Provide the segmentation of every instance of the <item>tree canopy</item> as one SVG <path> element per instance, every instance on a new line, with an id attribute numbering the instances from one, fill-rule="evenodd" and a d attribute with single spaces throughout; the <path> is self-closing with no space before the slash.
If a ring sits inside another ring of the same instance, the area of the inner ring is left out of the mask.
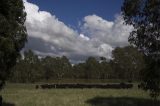
<path id="1" fill-rule="evenodd" d="M 98 79 L 96 80 L 105 79 L 113 79 L 127 81 L 131 80 L 135 81 L 139 80 L 139 74 L 140 70 L 144 67 L 144 60 L 142 54 L 138 52 L 136 48 L 129 46 L 121 48 L 116 48 L 113 52 L 113 58 L 112 60 L 108 60 L 104 57 L 97 58 L 93 57 L 88 57 L 88 59 L 82 63 L 80 63 L 72 65 L 71 64 L 68 58 L 64 56 L 60 57 L 54 57 L 48 56 L 39 58 L 36 54 L 30 50 L 29 51 L 25 51 L 24 54 L 23 59 L 22 57 L 18 58 L 17 63 L 12 70 L 13 70 L 10 76 L 10 81 L 14 82 L 27 83 L 31 83 L 35 82 L 46 81 L 61 80 L 70 79 L 74 81 L 76 79 L 82 79 L 91 80 Z"/>
<path id="2" fill-rule="evenodd" d="M 118 75 L 117 76 L 123 79 L 134 80 L 140 79 L 140 72 L 145 66 L 144 58 L 142 53 L 141 53 L 135 48 L 131 46 L 127 46 L 122 48 L 117 47 L 116 49 L 112 51 L 113 62 L 114 68 L 116 68 L 115 70 Z"/>
<path id="3" fill-rule="evenodd" d="M 150 56 L 155 59 L 158 59 L 160 55 L 160 22 L 160 0 L 125 0 L 122 9 L 123 16 L 124 18 L 126 23 L 130 25 L 133 25 L 134 29 L 134 30 L 130 35 L 129 39 L 130 43 L 138 47 L 145 55 Z"/>
<path id="4" fill-rule="evenodd" d="M 126 24 L 132 25 L 134 28 L 134 29 L 130 34 L 129 41 L 132 45 L 136 46 L 139 50 L 143 52 L 146 57 L 146 61 L 147 67 L 144 71 L 143 78 L 144 88 L 149 90 L 151 91 L 151 95 L 155 94 L 155 96 L 159 94 L 160 90 L 160 0 L 124 0 L 124 3 L 122 7 L 122 13 L 125 20 Z"/>
<path id="5" fill-rule="evenodd" d="M 24 25 L 24 24 L 26 17 L 26 11 L 25 13 L 24 8 L 23 1 L 21 0 L 0 0 L 0 89 L 3 86 L 6 79 L 10 71 L 9 70 L 15 65 L 17 56 L 18 56 L 20 51 L 24 46 L 25 43 L 27 39 L 27 33 L 26 28 Z"/>

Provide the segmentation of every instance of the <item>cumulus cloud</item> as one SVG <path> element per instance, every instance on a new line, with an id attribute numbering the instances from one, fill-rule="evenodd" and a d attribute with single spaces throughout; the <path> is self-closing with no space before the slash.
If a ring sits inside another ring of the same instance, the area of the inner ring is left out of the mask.
<path id="1" fill-rule="evenodd" d="M 89 15 L 84 18 L 84 23 L 81 27 L 82 31 L 93 39 L 97 39 L 103 42 L 104 43 L 111 45 L 113 47 L 121 46 L 125 46 L 128 45 L 128 38 L 129 34 L 133 29 L 133 27 L 131 26 L 124 25 L 124 21 L 122 17 L 121 16 L 121 15 L 116 16 L 116 17 L 115 21 L 112 22 L 105 20 L 102 18 L 96 15 Z"/>
<path id="2" fill-rule="evenodd" d="M 107 58 L 111 58 L 111 52 L 114 48 L 116 46 L 123 46 L 127 44 L 128 35 L 132 28 L 131 28 L 127 26 L 123 25 L 123 19 L 119 16 L 112 22 L 110 22 L 100 17 L 95 15 L 91 15 L 84 17 L 81 28 L 81 33 L 79 33 L 73 29 L 66 25 L 61 21 L 59 21 L 57 17 L 54 15 L 46 11 L 40 11 L 38 6 L 34 4 L 30 3 L 25 0 L 24 1 L 24 3 L 27 14 L 26 24 L 28 35 L 28 42 L 26 45 L 25 50 L 30 49 L 31 49 L 36 53 L 39 55 L 46 56 L 46 55 L 55 56 L 60 56 L 64 55 L 70 58 L 70 60 L 75 61 L 82 61 L 88 57 L 89 56 L 103 56 Z"/>

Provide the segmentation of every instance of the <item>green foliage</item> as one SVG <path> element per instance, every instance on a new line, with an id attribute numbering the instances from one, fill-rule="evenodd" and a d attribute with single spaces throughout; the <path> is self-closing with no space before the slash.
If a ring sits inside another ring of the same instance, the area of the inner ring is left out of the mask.
<path id="1" fill-rule="evenodd" d="M 88 79 L 111 79 L 114 73 L 112 73 L 113 71 L 111 66 L 109 62 L 106 61 L 106 58 L 102 57 L 104 58 L 100 57 L 100 61 L 97 61 L 99 60 L 93 57 L 89 57 L 84 63 L 80 63 L 73 66 L 73 69 L 75 74 L 75 78 Z"/>
<path id="2" fill-rule="evenodd" d="M 116 79 L 115 75 L 117 74 L 113 72 L 115 72 L 111 64 L 111 62 L 103 61 L 100 63 L 100 66 L 101 70 L 99 78 L 102 79 Z M 121 78 L 116 78 L 119 79 Z"/>
<path id="3" fill-rule="evenodd" d="M 127 46 L 123 48 L 119 48 L 119 47 L 112 51 L 113 62 L 113 66 L 114 66 L 116 72 L 114 73 L 118 75 L 116 76 L 122 79 L 133 80 L 139 80 L 140 78 L 140 76 L 139 75 L 141 70 L 144 69 L 145 65 L 144 58 L 143 60 L 143 55 L 135 48 L 131 46 Z"/>
<path id="4" fill-rule="evenodd" d="M 89 79 L 99 79 L 100 71 L 100 65 L 98 61 L 93 57 L 89 57 L 86 61 L 85 65 L 86 63 L 85 69 L 86 67 L 86 78 Z"/>
<path id="5" fill-rule="evenodd" d="M 69 61 L 65 56 L 61 57 L 52 57 L 48 56 L 44 58 L 40 58 L 30 50 L 24 52 L 24 58 L 19 58 L 16 65 L 12 70 L 13 70 L 10 76 L 10 81 L 14 82 L 29 83 L 38 82 L 46 80 L 48 81 L 49 80 L 65 78 L 72 78 L 73 76 L 72 67 Z"/>
<path id="6" fill-rule="evenodd" d="M 142 81 L 143 88 L 144 90 L 148 90 L 149 88 L 150 92 L 150 96 L 155 99 L 156 99 L 159 95 L 160 86 L 159 88 L 160 82 L 160 67 L 157 65 L 160 64 L 160 61 L 156 62 L 152 59 L 147 58 L 147 64 L 146 68 L 142 71 L 143 78 L 142 76 L 143 82 Z"/>
<path id="7" fill-rule="evenodd" d="M 67 57 L 63 56 L 64 57 L 57 57 L 55 58 L 53 57 L 48 56 L 44 58 L 41 60 L 42 65 L 44 68 L 43 67 L 45 74 L 45 76 L 44 76 L 46 80 L 53 79 L 69 78 L 72 78 L 72 67 Z"/>
<path id="8" fill-rule="evenodd" d="M 0 88 L 3 86 L 6 79 L 6 78 L 10 72 L 9 70 L 15 65 L 17 56 L 18 56 L 20 51 L 24 46 L 26 39 L 27 34 L 26 29 L 24 25 L 25 20 L 26 16 L 26 14 L 24 10 L 23 1 L 21 0 L 1 0 L 0 3 Z"/>
<path id="9" fill-rule="evenodd" d="M 86 74 L 85 63 L 78 63 L 80 64 L 76 64 L 73 66 L 74 74 L 74 78 L 76 79 L 81 78 L 82 79 L 86 79 Z"/>
<path id="10" fill-rule="evenodd" d="M 51 79 L 51 77 L 55 77 L 54 68 L 56 67 L 52 64 L 55 64 L 55 58 L 53 58 L 49 56 L 45 57 L 45 58 L 41 60 L 41 65 L 43 66 L 44 76 L 43 77 L 47 80 Z"/>
<path id="11" fill-rule="evenodd" d="M 143 52 L 147 59 L 147 67 L 144 73 L 143 82 L 145 86 L 146 89 L 150 90 L 152 96 L 153 95 L 155 94 L 155 98 L 160 92 L 160 73 L 159 69 L 160 65 L 159 61 L 160 61 L 160 17 L 160 0 L 125 0 L 123 5 L 122 8 L 122 13 L 124 18 L 126 22 L 126 24 L 133 25 L 134 29 L 134 31 L 130 34 L 129 41 L 132 44 L 137 47 L 138 47 L 139 50 Z M 152 88 L 156 88 L 157 89 L 152 89 Z"/>
<path id="12" fill-rule="evenodd" d="M 34 82 L 40 80 L 42 77 L 43 73 L 42 69 L 44 68 L 41 65 L 40 60 L 39 60 L 37 55 L 36 55 L 30 50 L 26 52 L 24 52 L 24 59 L 20 58 L 19 59 L 17 62 L 16 66 L 13 69 L 12 74 L 11 72 L 11 77 L 10 79 L 15 82 L 19 82 L 23 83 L 30 82 Z"/>
<path id="13" fill-rule="evenodd" d="M 110 60 L 110 61 L 105 58 L 100 57 L 100 59 L 93 57 L 89 57 L 85 62 L 77 64 L 71 65 L 68 58 L 64 56 L 60 57 L 55 57 L 47 56 L 43 58 L 40 58 L 30 50 L 24 52 L 24 58 L 20 57 L 17 61 L 17 65 L 11 70 L 13 70 L 10 78 L 10 81 L 15 82 L 19 82 L 26 83 L 30 82 L 30 83 L 43 81 L 44 82 L 48 82 L 57 80 L 58 81 L 66 79 L 78 80 L 79 79 L 85 79 L 86 81 L 98 79 L 99 80 L 104 79 L 108 79 L 127 80 L 125 81 L 134 80 L 139 80 L 139 72 L 142 68 L 144 66 L 144 62 L 141 54 L 135 48 L 131 47 L 125 47 L 123 48 L 116 48 L 113 52 L 113 60 Z"/>

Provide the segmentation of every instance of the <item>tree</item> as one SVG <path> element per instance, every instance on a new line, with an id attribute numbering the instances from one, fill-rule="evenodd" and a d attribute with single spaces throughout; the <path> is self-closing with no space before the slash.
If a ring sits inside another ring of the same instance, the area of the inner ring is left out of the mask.
<path id="1" fill-rule="evenodd" d="M 41 62 L 44 69 L 45 74 L 44 76 L 46 80 L 52 79 L 56 79 L 59 78 L 57 79 L 67 78 L 71 78 L 73 77 L 72 68 L 72 67 L 67 57 L 64 56 L 60 57 L 52 57 L 48 56 L 44 58 L 43 58 Z"/>
<path id="2" fill-rule="evenodd" d="M 99 61 L 95 60 L 97 59 L 93 57 L 89 57 L 86 61 L 85 63 L 85 67 L 86 71 L 85 69 L 86 73 L 85 71 L 86 77 L 88 79 L 99 79 L 101 75 L 100 72 L 100 66 Z"/>
<path id="3" fill-rule="evenodd" d="M 4 84 L 6 79 L 10 72 L 10 69 L 15 65 L 17 56 L 18 56 L 21 49 L 23 48 L 27 38 L 26 39 L 27 35 L 26 28 L 25 29 L 24 23 L 26 18 L 26 14 L 24 10 L 23 0 L 1 0 L 0 3 L 0 88 L 2 88 Z"/>
<path id="4" fill-rule="evenodd" d="M 101 67 L 99 70 L 101 75 L 100 76 L 101 79 L 113 79 L 115 74 L 111 66 L 110 62 L 107 62 L 106 60 L 104 61 L 103 61 L 100 63 Z"/>
<path id="5" fill-rule="evenodd" d="M 144 89 L 148 89 L 149 90 L 151 95 L 156 98 L 159 95 L 160 91 L 160 0 L 125 0 L 123 5 L 122 8 L 122 13 L 125 20 L 126 24 L 132 25 L 134 27 L 134 31 L 133 31 L 130 33 L 129 42 L 133 45 L 137 47 L 141 52 L 143 52 L 146 57 L 147 65 L 146 69 L 144 72 L 143 81 Z"/>
<path id="6" fill-rule="evenodd" d="M 61 59 L 62 65 L 59 67 L 62 67 L 62 72 L 64 72 L 64 77 L 67 78 L 73 78 L 73 73 L 72 66 L 69 60 L 66 56 L 62 56 Z"/>
<path id="7" fill-rule="evenodd" d="M 111 65 L 111 60 L 108 60 L 104 57 L 99 57 L 99 62 L 100 66 L 99 70 L 100 72 L 100 79 L 113 79 L 114 77 L 114 72 Z"/>
<path id="8" fill-rule="evenodd" d="M 144 62 L 143 55 L 135 48 L 131 46 L 127 46 L 122 48 L 117 47 L 116 49 L 112 51 L 112 55 L 113 59 L 112 61 L 115 69 L 115 73 L 117 77 L 117 78 L 124 79 L 129 81 L 130 80 L 139 80 L 139 75 L 141 70 L 145 67 Z"/>
<path id="9" fill-rule="evenodd" d="M 46 56 L 44 59 L 43 57 L 41 63 L 43 67 L 44 75 L 43 75 L 46 81 L 47 80 L 48 80 L 54 77 L 55 77 L 55 65 L 56 61 L 55 58 L 49 57 L 51 56 Z"/>
<path id="10" fill-rule="evenodd" d="M 56 59 L 55 65 L 54 63 L 55 68 L 54 66 L 56 76 L 58 76 L 56 77 L 60 79 L 65 78 L 69 78 L 73 77 L 72 72 L 72 67 L 67 57 L 65 56 L 61 56 L 63 57 L 58 57 L 54 58 Z"/>
<path id="11" fill-rule="evenodd" d="M 27 77 L 23 80 L 25 80 L 25 82 L 32 82 L 39 81 L 42 77 L 42 72 L 41 67 L 42 69 L 40 62 L 40 61 L 37 55 L 36 54 L 35 55 L 33 51 L 29 50 L 24 52 L 24 58 L 22 66 L 23 64 L 25 68 L 25 69 L 19 71 L 23 71 L 24 74 L 22 74 L 26 76 Z"/>
<path id="12" fill-rule="evenodd" d="M 36 54 L 34 54 L 30 49 L 29 51 L 25 51 L 24 54 L 24 58 L 19 58 L 17 62 L 17 63 L 12 70 L 14 71 L 11 72 L 10 81 L 14 82 L 27 83 L 33 83 L 37 81 L 40 81 L 43 77 L 44 73 L 43 68 L 40 62 L 40 60 Z"/>
<path id="13" fill-rule="evenodd" d="M 76 79 L 80 78 L 81 79 L 85 79 L 86 77 L 86 73 L 85 75 L 86 71 L 85 68 L 86 64 L 84 63 L 78 63 L 80 64 L 75 64 L 73 67 L 73 72 L 75 80 Z"/>

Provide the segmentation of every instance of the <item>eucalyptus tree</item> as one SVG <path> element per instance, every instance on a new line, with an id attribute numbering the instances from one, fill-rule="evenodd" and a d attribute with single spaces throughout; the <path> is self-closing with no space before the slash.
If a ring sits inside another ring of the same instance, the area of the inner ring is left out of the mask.
<path id="1" fill-rule="evenodd" d="M 0 0 L 0 89 L 2 88 L 4 84 L 6 79 L 10 72 L 10 69 L 15 65 L 17 56 L 19 55 L 20 51 L 24 46 L 27 39 L 27 33 L 26 28 L 24 24 L 26 19 L 26 13 L 24 10 L 23 0 Z"/>
<path id="2" fill-rule="evenodd" d="M 151 96 L 156 98 L 159 95 L 160 91 L 160 0 L 124 0 L 124 2 L 122 8 L 122 14 L 125 20 L 126 24 L 131 25 L 134 27 L 134 30 L 130 33 L 129 42 L 133 45 L 137 47 L 141 52 L 143 52 L 146 57 L 147 65 L 147 67 L 143 75 L 143 81 L 144 89 L 149 90 L 151 95 Z"/>

